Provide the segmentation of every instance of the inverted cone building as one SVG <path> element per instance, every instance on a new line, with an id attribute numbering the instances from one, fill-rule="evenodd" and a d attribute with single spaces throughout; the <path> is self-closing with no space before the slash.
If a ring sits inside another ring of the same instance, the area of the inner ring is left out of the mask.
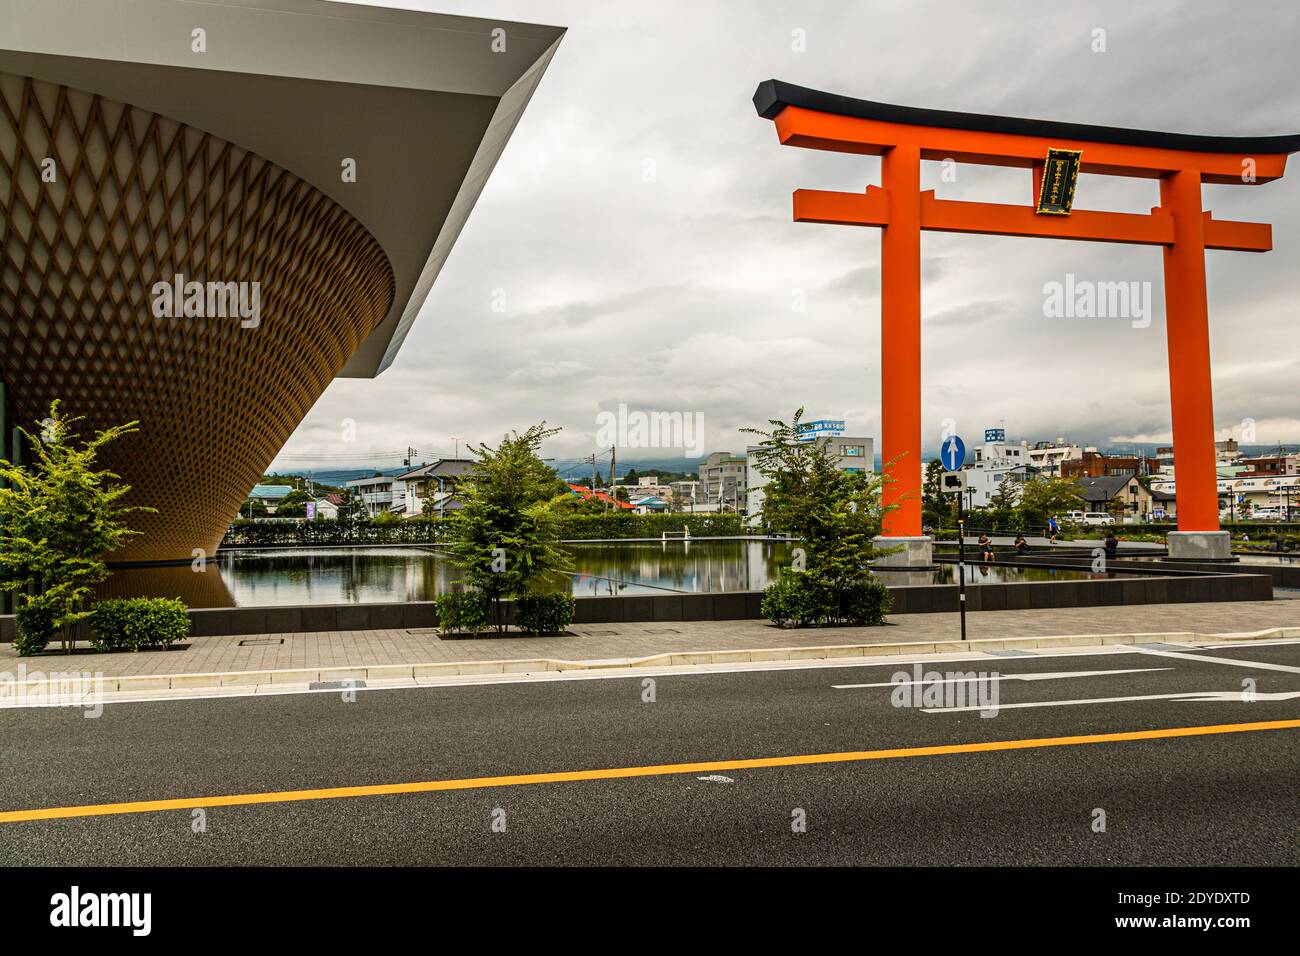
<path id="1" fill-rule="evenodd" d="M 4 409 L 2 458 L 23 456 L 15 427 L 40 420 L 56 397 L 90 429 L 138 419 L 141 431 L 106 450 L 106 464 L 133 486 L 132 501 L 159 509 L 132 522 L 143 534 L 111 557 L 119 561 L 173 560 L 213 551 L 248 491 L 335 376 L 373 377 L 391 363 L 564 32 L 559 28 L 303 0 L 236 0 L 218 5 L 159 0 L 0 2 L 0 395 Z"/>

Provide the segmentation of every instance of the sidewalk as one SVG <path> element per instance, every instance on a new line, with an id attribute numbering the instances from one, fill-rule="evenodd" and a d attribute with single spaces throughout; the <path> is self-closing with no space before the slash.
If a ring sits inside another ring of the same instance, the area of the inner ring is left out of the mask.
<path id="1" fill-rule="evenodd" d="M 181 650 L 105 654 L 83 653 L 19 658 L 8 645 L 0 645 L 0 672 L 12 672 L 21 661 L 30 669 L 99 672 L 106 678 L 143 675 L 210 674 L 279 670 L 523 660 L 545 658 L 572 661 L 608 660 L 693 651 L 731 651 L 821 647 L 831 645 L 915 643 L 959 640 L 957 613 L 893 615 L 888 626 L 782 630 L 762 620 L 574 625 L 568 635 L 557 637 L 516 636 L 442 640 L 433 629 L 389 630 L 199 637 L 190 639 Z M 1072 635 L 1123 635 L 1177 632 L 1221 634 L 1300 626 L 1300 600 L 977 612 L 968 615 L 968 637 L 973 640 Z"/>

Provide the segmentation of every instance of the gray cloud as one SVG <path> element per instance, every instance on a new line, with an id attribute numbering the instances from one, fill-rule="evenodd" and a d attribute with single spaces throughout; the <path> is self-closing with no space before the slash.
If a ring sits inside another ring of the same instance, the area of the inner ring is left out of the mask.
<path id="1" fill-rule="evenodd" d="M 851 429 L 878 436 L 880 355 L 879 231 L 791 222 L 790 195 L 795 187 L 858 190 L 879 179 L 878 159 L 782 147 L 748 101 L 757 82 L 769 77 L 899 104 L 1224 135 L 1300 131 L 1294 64 L 1300 17 L 1294 4 L 1178 3 L 1095 2 L 1083 5 L 919 3 L 730 3 L 714 0 L 643 5 L 494 0 L 492 11 L 502 17 L 564 24 L 571 27 L 393 368 L 375 380 L 334 382 L 288 444 L 287 454 L 333 454 L 415 446 L 432 454 L 451 452 L 451 435 L 485 441 L 544 417 L 566 429 L 547 452 L 571 457 L 591 452 L 598 412 L 624 402 L 640 408 L 703 412 L 711 448 L 744 447 L 736 430 L 807 404 L 810 416 L 846 418 Z M 945 417 L 971 435 L 1005 420 L 1009 434 L 1033 439 L 1066 435 L 1092 441 L 1169 434 L 1161 254 L 1146 247 L 930 234 L 923 241 L 925 433 L 937 435 Z M 1300 439 L 1296 396 L 1300 287 L 1300 172 L 1261 187 L 1206 187 L 1207 204 L 1219 217 L 1274 222 L 1275 251 L 1266 255 L 1214 252 L 1207 257 L 1218 429 L 1256 419 L 1261 441 Z M 1043 315 L 1043 286 L 1070 274 L 1093 280 L 1150 282 L 1157 304 L 1150 328 L 1136 329 L 1124 320 L 1051 320 Z M 947 198 L 1028 202 L 1028 173 L 958 166 L 956 183 L 943 182 L 934 163 L 923 184 Z M 1154 182 L 1088 177 L 1080 184 L 1079 207 L 1143 211 L 1159 201 Z M 482 0 L 409 4 L 481 17 Z M 356 445 L 341 447 L 339 420 L 357 420 Z M 807 31 L 807 53 L 790 49 L 794 29 Z M 1090 50 L 1095 28 L 1106 30 L 1107 53 Z M 504 315 L 490 309 L 497 288 L 508 297 Z"/>

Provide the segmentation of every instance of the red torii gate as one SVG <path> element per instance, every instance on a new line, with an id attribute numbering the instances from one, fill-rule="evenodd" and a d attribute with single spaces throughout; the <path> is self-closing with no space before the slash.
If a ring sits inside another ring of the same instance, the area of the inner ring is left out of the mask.
<path id="1" fill-rule="evenodd" d="M 1281 178 L 1289 154 L 1300 149 L 1300 136 L 1220 137 L 1124 129 L 895 106 L 820 92 L 769 79 L 759 85 L 753 100 L 760 116 L 774 121 L 781 144 L 882 157 L 882 184 L 856 194 L 802 189 L 794 191 L 794 220 L 882 228 L 882 459 L 896 462 L 884 493 L 885 502 L 900 505 L 885 517 L 884 536 L 897 539 L 921 537 L 921 304 L 920 232 L 926 230 L 1160 245 L 1164 251 L 1166 317 L 1179 533 L 1170 536 L 1170 550 L 1209 557 L 1229 557 L 1228 536 L 1219 526 L 1204 251 L 1209 248 L 1261 252 L 1272 249 L 1271 225 L 1217 220 L 1202 209 L 1201 184 L 1253 184 Z M 1160 204 L 1147 215 L 1071 209 L 1073 185 L 1049 216 L 1038 214 L 1047 199 L 1042 182 L 1048 150 L 1074 152 L 1074 171 L 1160 180 Z M 920 161 L 943 160 L 1031 169 L 1037 207 L 935 199 L 934 191 L 920 191 Z"/>

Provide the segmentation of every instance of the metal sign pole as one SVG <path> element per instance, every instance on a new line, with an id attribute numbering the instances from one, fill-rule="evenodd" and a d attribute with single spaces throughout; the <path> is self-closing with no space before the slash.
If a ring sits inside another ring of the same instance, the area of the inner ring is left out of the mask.
<path id="1" fill-rule="evenodd" d="M 959 490 L 957 495 L 958 505 L 958 546 L 959 600 L 961 641 L 967 641 L 966 626 L 966 597 L 964 567 L 964 517 L 963 502 L 964 494 Z"/>
<path id="2" fill-rule="evenodd" d="M 964 539 L 965 535 L 963 498 L 967 490 L 968 481 L 961 470 L 965 460 L 966 446 L 958 435 L 948 435 L 942 444 L 940 461 L 948 473 L 943 479 L 943 489 L 955 491 L 957 498 L 959 598 L 961 640 L 966 642 L 966 602 L 964 564 Z"/>

